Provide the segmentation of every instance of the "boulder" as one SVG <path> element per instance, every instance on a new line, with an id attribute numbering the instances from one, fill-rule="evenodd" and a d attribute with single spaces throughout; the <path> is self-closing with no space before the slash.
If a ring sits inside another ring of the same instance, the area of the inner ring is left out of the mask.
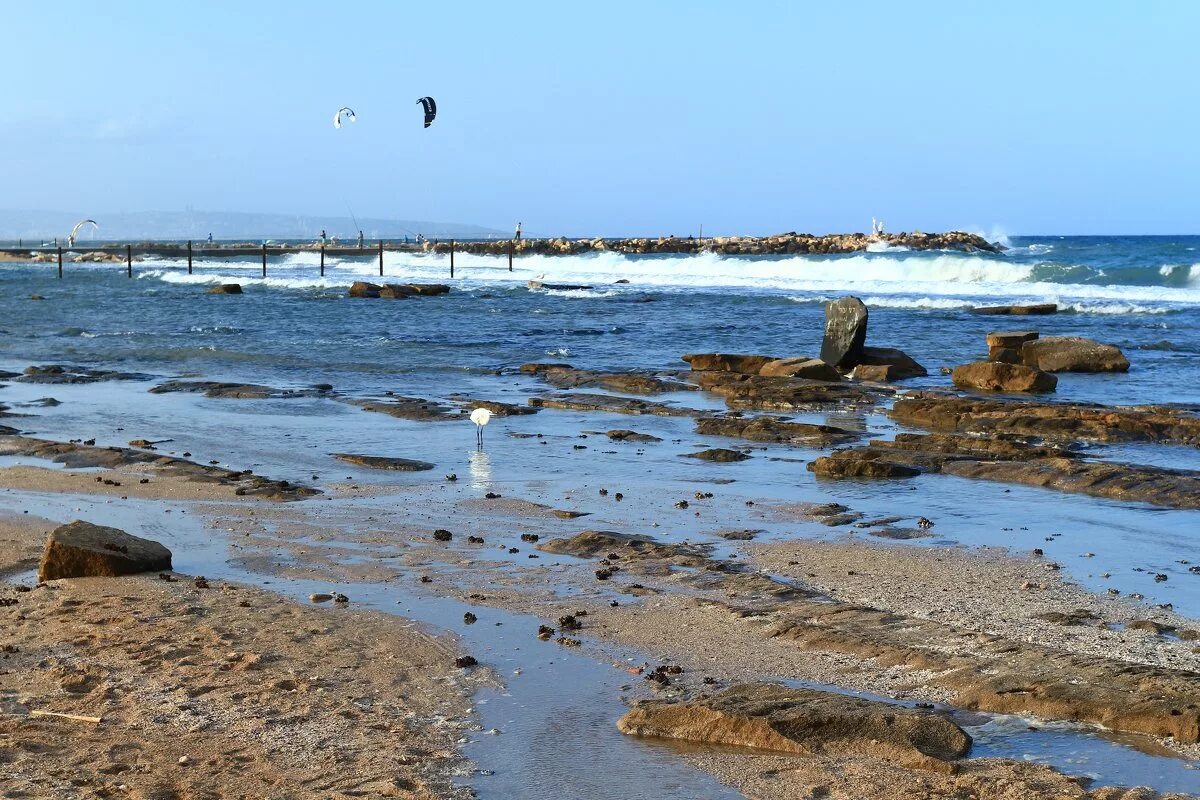
<path id="1" fill-rule="evenodd" d="M 988 361 L 982 361 L 959 366 L 954 369 L 951 376 L 954 385 L 960 388 L 988 391 L 1009 392 L 1050 392 L 1056 389 L 1057 379 L 1054 375 L 1032 367 L 1016 364 Z"/>
<path id="2" fill-rule="evenodd" d="M 1046 315 L 1058 313 L 1058 304 L 1051 303 L 1050 304 L 1016 305 L 981 307 L 972 308 L 972 313 L 987 315 Z"/>
<path id="3" fill-rule="evenodd" d="M 749 375 L 758 375 L 763 366 L 776 360 L 774 357 L 761 355 L 749 355 L 717 353 L 707 354 L 689 354 L 682 356 L 682 360 L 688 363 L 693 371 L 708 371 L 731 372 Z"/>
<path id="4" fill-rule="evenodd" d="M 158 542 L 134 536 L 116 528 L 101 526 L 78 520 L 57 528 L 50 533 L 41 558 L 38 575 L 39 581 L 81 577 L 112 577 L 150 571 L 171 570 L 172 553 Z"/>
<path id="5" fill-rule="evenodd" d="M 930 770 L 947 774 L 955 771 L 954 761 L 970 752 L 972 738 L 949 718 L 938 714 L 830 692 L 761 683 L 735 685 L 715 695 L 689 700 L 645 700 L 638 703 L 618 721 L 618 728 L 626 734 L 747 748 L 809 756 L 862 756 L 885 760 L 902 767 Z"/>
<path id="6" fill-rule="evenodd" d="M 925 368 L 901 350 L 893 348 L 869 347 L 863 347 L 856 366 L 860 368 L 864 366 L 873 367 L 886 367 L 890 368 L 882 380 L 899 380 L 914 377 L 923 377 L 928 374 Z"/>
<path id="7" fill-rule="evenodd" d="M 859 363 L 866 339 L 868 318 L 868 311 L 864 303 L 856 297 L 848 296 L 826 304 L 825 309 L 826 325 L 820 356 L 821 360 L 835 367 L 850 369 Z"/>
<path id="8" fill-rule="evenodd" d="M 698 459 L 711 462 L 727 463 L 745 460 L 752 457 L 747 454 L 739 451 L 723 448 L 713 448 L 693 453 L 685 454 L 685 457 Z"/>
<path id="9" fill-rule="evenodd" d="M 354 298 L 378 298 L 383 287 L 378 285 L 362 281 L 355 281 L 350 288 L 348 292 L 348 296 Z"/>
<path id="10" fill-rule="evenodd" d="M 1080 337 L 1053 336 L 1023 343 L 1020 352 L 1022 364 L 1049 372 L 1126 372 L 1131 365 L 1119 348 Z"/>
<path id="11" fill-rule="evenodd" d="M 920 475 L 920 469 L 879 458 L 874 454 L 857 451 L 837 451 L 831 455 L 819 457 L 807 465 L 807 469 L 819 477 L 844 478 L 906 478 Z"/>
<path id="12" fill-rule="evenodd" d="M 659 442 L 663 440 L 658 437 L 626 429 L 617 429 L 608 431 L 606 435 L 612 440 L 617 441 L 624 441 L 648 443 Z"/>
<path id="13" fill-rule="evenodd" d="M 210 294 L 237 295 L 244 294 L 240 284 L 232 283 L 230 284 L 223 284 L 211 287 L 206 292 Z"/>
<path id="14" fill-rule="evenodd" d="M 987 360 L 990 361 L 1012 364 L 1021 364 L 1020 350 L 1015 348 L 999 347 L 989 347 Z"/>
<path id="15" fill-rule="evenodd" d="M 986 335 L 986 342 L 988 347 L 1010 348 L 1019 350 L 1025 342 L 1037 340 L 1039 336 L 1038 331 L 1013 331 L 1011 332 L 991 332 Z"/>
<path id="16" fill-rule="evenodd" d="M 767 377 L 794 377 L 827 381 L 842 381 L 842 375 L 831 365 L 820 359 L 813 359 L 802 357 L 796 357 L 772 361 L 764 364 L 760 370 L 759 374 Z"/>

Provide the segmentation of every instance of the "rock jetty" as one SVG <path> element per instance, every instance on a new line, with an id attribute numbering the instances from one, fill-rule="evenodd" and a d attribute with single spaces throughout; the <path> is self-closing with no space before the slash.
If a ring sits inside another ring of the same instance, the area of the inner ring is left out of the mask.
<path id="1" fill-rule="evenodd" d="M 706 252 L 729 255 L 834 254 L 866 251 L 869 246 L 881 244 L 913 250 L 951 250 L 963 252 L 1002 252 L 1003 245 L 989 242 L 979 235 L 958 231 L 939 233 L 913 232 L 874 235 L 859 233 L 819 235 L 791 232 L 763 237 L 739 236 L 703 238 L 677 237 L 606 239 L 571 239 L 565 238 L 455 242 L 454 251 L 474 254 L 504 256 L 512 252 L 517 255 L 577 255 L 598 252 L 614 252 L 628 254 L 690 254 Z M 448 253 L 451 247 L 449 242 L 426 242 L 424 248 L 427 252 Z"/>

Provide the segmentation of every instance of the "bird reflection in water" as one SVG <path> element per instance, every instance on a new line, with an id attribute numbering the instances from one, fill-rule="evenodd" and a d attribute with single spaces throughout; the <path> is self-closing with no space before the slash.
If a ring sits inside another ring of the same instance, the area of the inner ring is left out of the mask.
<path id="1" fill-rule="evenodd" d="M 490 489 L 492 478 L 492 468 L 488 454 L 484 450 L 476 449 L 469 452 L 468 463 L 468 468 L 471 478 L 471 487 L 478 489 Z"/>

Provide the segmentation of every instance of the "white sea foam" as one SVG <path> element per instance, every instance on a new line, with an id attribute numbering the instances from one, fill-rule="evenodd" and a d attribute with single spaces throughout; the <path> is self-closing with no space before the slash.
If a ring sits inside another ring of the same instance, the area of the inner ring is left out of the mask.
<path id="1" fill-rule="evenodd" d="M 1083 313 L 1159 313 L 1183 306 L 1200 305 L 1200 265 L 1161 268 L 1166 278 L 1179 274 L 1170 270 L 1187 269 L 1186 286 L 1146 286 L 1055 283 L 1035 280 L 1035 266 L 1000 257 L 947 253 L 930 254 L 870 253 L 839 257 L 731 258 L 708 253 L 687 257 L 629 257 L 614 253 L 596 253 L 583 256 L 523 256 L 517 259 L 514 273 L 507 270 L 507 258 L 455 254 L 455 285 L 465 289 L 523 288 L 528 279 L 544 274 L 544 281 L 591 285 L 594 290 L 561 292 L 543 289 L 545 295 L 564 298 L 599 297 L 651 290 L 669 292 L 708 291 L 779 294 L 806 301 L 849 293 L 859 294 L 876 306 L 950 309 L 992 302 L 1056 303 Z M 377 256 L 326 259 L 326 276 L 318 275 L 318 253 L 291 254 L 268 263 L 268 278 L 260 277 L 261 263 L 254 259 L 198 263 L 194 275 L 186 275 L 179 260 L 158 260 L 142 262 L 139 278 L 202 286 L 234 282 L 249 286 L 299 290 L 342 290 L 355 280 L 398 282 L 448 282 L 450 261 L 447 255 L 385 252 L 384 277 L 379 278 Z"/>

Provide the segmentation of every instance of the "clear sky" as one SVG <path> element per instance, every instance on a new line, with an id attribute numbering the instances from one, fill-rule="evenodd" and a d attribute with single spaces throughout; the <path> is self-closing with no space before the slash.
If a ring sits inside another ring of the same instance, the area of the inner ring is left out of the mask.
<path id="1" fill-rule="evenodd" d="M 866 230 L 873 214 L 894 230 L 962 228 L 1013 233 L 1199 233 L 1200 125 L 1200 3 L 1188 2 L 686 2 L 247 2 L 55 2 L 7 3 L 1 13 L 0 65 L 7 111 L 0 125 L 0 207 L 81 211 L 214 210 L 369 216 L 466 222 L 508 229 L 519 219 L 532 235 L 694 234 Z M 429 93 L 439 101 L 439 118 L 425 131 L 416 99 Z M 355 108 L 359 123 L 334 130 L 330 118 L 341 104 Z"/>

